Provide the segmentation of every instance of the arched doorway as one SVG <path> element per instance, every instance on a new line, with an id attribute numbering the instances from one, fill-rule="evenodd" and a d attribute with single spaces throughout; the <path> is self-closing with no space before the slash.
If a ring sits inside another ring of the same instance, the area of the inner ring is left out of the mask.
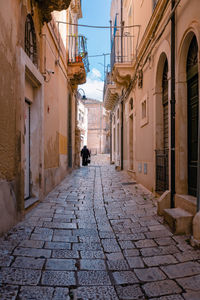
<path id="1" fill-rule="evenodd" d="M 199 99 L 198 94 L 199 96 L 198 77 L 198 46 L 197 41 L 194 35 L 190 44 L 187 57 L 187 94 L 188 102 L 187 100 L 188 116 L 188 194 L 196 197 L 197 191 L 197 172 L 198 150 L 198 129 Z"/>

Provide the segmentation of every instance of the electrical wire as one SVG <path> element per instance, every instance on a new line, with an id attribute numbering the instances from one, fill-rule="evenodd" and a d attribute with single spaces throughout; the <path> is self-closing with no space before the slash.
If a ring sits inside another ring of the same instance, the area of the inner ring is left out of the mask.
<path id="1" fill-rule="evenodd" d="M 90 25 L 76 24 L 68 22 L 60 21 L 56 21 L 56 23 L 62 24 L 75 26 L 80 27 L 94 28 L 97 29 L 104 29 L 119 28 L 124 28 L 122 29 L 126 28 L 141 27 L 141 25 L 136 25 L 120 26 L 102 26 Z"/>
<path id="2" fill-rule="evenodd" d="M 110 53 L 106 53 L 106 54 L 92 55 L 87 57 L 89 58 L 94 57 L 99 57 L 103 56 L 107 55 L 105 56 L 110 55 Z"/>

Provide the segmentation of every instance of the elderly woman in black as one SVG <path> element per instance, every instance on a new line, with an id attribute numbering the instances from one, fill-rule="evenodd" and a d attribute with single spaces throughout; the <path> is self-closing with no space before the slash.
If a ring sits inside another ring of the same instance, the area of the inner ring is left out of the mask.
<path id="1" fill-rule="evenodd" d="M 87 147 L 88 146 L 84 146 L 82 150 L 81 149 L 82 163 L 83 166 L 87 166 L 88 164 L 88 157 L 90 157 L 90 153 Z"/>

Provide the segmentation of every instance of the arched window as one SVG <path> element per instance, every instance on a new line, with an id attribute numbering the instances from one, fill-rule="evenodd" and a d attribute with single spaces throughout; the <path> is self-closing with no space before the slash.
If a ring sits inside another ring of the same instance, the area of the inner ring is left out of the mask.
<path id="1" fill-rule="evenodd" d="M 33 63 L 34 64 L 37 66 L 38 65 L 37 56 L 37 52 L 36 37 L 34 25 L 33 20 L 30 14 L 28 14 L 26 19 L 25 26 L 25 37 L 24 48 L 26 53 L 29 57 Z"/>

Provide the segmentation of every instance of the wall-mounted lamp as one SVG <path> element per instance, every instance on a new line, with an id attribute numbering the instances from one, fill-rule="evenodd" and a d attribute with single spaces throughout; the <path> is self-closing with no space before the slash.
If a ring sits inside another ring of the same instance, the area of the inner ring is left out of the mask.
<path id="1" fill-rule="evenodd" d="M 87 98 L 85 94 L 85 91 L 81 88 L 80 87 L 77 91 L 77 97 L 79 95 L 83 97 L 80 98 L 83 100 L 87 100 Z M 82 92 L 82 95 L 81 94 L 80 92 Z"/>

